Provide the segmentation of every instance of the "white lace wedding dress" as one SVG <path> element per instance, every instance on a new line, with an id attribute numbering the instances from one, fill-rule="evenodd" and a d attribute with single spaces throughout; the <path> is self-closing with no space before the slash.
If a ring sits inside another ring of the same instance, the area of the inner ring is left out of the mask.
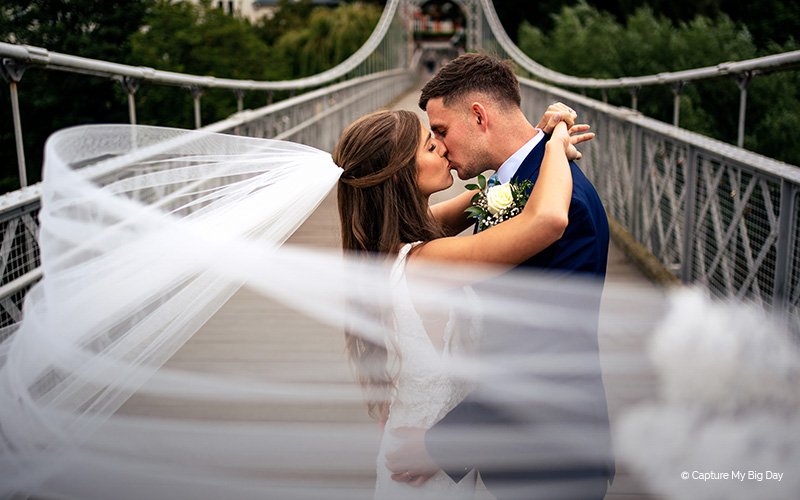
<path id="1" fill-rule="evenodd" d="M 391 480 L 391 472 L 386 467 L 385 456 L 396 444 L 396 439 L 391 433 L 394 428 L 405 427 L 430 428 L 458 404 L 471 391 L 471 384 L 465 380 L 459 380 L 450 373 L 449 366 L 456 355 L 473 345 L 477 335 L 478 318 L 476 314 L 469 318 L 459 318 L 452 311 L 444 329 L 441 351 L 435 347 L 419 315 L 414 307 L 407 283 L 405 271 L 407 256 L 411 249 L 420 243 L 405 244 L 399 252 L 391 273 L 395 304 L 395 329 L 389 333 L 387 345 L 389 359 L 400 357 L 399 372 L 396 377 L 396 391 L 392 400 L 377 460 L 376 499 L 467 499 L 474 496 L 477 472 L 473 469 L 457 484 L 441 470 L 419 487 Z M 466 300 L 474 300 L 474 294 L 468 287 L 464 292 Z"/>

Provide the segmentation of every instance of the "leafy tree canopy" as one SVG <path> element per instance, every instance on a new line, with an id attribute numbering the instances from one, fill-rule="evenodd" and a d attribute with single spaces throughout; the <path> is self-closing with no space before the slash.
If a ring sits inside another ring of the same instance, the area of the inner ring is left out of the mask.
<path id="1" fill-rule="evenodd" d="M 744 60 L 769 53 L 797 50 L 798 44 L 791 38 L 782 44 L 774 43 L 759 52 L 749 30 L 724 15 L 713 18 L 698 16 L 688 21 L 674 22 L 665 16 L 656 15 L 650 7 L 640 7 L 621 23 L 612 15 L 589 5 L 584 1 L 570 7 L 564 7 L 553 17 L 554 25 L 549 34 L 525 21 L 519 27 L 519 47 L 535 60 L 548 67 L 567 74 L 586 77 L 609 78 L 650 74 L 714 65 L 726 61 Z M 771 157 L 795 164 L 800 164 L 800 155 L 785 132 L 800 123 L 800 71 L 789 71 L 781 73 L 755 77 L 748 93 L 747 121 L 745 147 Z M 738 127 L 739 90 L 732 78 L 720 78 L 686 85 L 681 95 L 680 126 L 735 144 Z M 639 97 L 639 111 L 666 122 L 672 121 L 672 97 L 670 87 L 643 87 Z M 630 106 L 630 97 L 626 91 L 609 91 L 609 101 L 621 105 Z"/>
<path id="2" fill-rule="evenodd" d="M 373 30 L 381 13 L 381 7 L 375 4 L 346 3 L 334 8 L 313 7 L 310 0 L 282 0 L 277 15 L 254 26 L 244 19 L 227 15 L 208 0 L 199 3 L 165 0 L 122 0 L 114 2 L 99 2 L 92 0 L 35 0 L 28 2 L 0 3 L 0 41 L 40 46 L 55 51 L 96 59 L 151 67 L 162 70 L 239 79 L 267 80 L 290 79 L 321 72 L 340 62 L 357 50 Z M 54 130 L 78 124 L 128 121 L 126 95 L 117 83 L 108 79 L 61 72 L 30 69 L 18 85 L 29 182 L 39 181 L 44 141 Z M 188 89 L 150 85 L 144 82 L 136 94 L 137 122 L 189 128 L 194 124 L 192 99 Z M 0 104 L 0 162 L 6 166 L 0 182 L 0 192 L 17 188 L 16 157 L 10 106 Z M 205 125 L 236 112 L 236 99 L 229 90 L 208 90 L 201 96 L 202 121 Z M 262 106 L 274 97 L 250 92 L 245 98 L 244 105 L 252 108 Z M 0 101 L 9 103 L 8 87 L 0 84 Z"/>

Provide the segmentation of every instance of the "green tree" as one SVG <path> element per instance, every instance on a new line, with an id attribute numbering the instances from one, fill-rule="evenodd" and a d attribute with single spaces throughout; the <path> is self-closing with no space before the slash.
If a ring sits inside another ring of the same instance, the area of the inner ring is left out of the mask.
<path id="1" fill-rule="evenodd" d="M 519 27 L 519 47 L 538 62 L 563 73 L 586 77 L 609 78 L 650 74 L 715 65 L 721 62 L 749 59 L 764 54 L 758 51 L 747 29 L 721 14 L 715 19 L 699 16 L 687 22 L 675 22 L 644 7 L 637 10 L 621 25 L 613 16 L 581 2 L 572 7 L 565 7 L 555 16 L 553 30 L 548 34 L 526 22 Z M 768 156 L 792 163 L 798 163 L 798 156 L 789 145 L 785 132 L 795 125 L 800 114 L 800 101 L 797 90 L 798 76 L 796 71 L 781 74 L 757 77 L 751 89 L 748 110 L 748 131 L 745 146 Z M 694 131 L 732 143 L 737 140 L 739 91 L 732 77 L 690 83 L 682 91 L 680 100 L 681 126 Z M 672 121 L 672 92 L 666 85 L 642 88 L 639 98 L 639 110 L 645 114 L 666 122 Z M 628 91 L 609 91 L 609 99 L 613 104 L 630 105 Z M 797 43 L 791 40 L 782 46 L 774 44 L 763 52 L 772 53 L 793 50 Z M 771 131 L 772 125 L 782 127 Z"/>
<path id="2" fill-rule="evenodd" d="M 582 2 L 573 7 L 565 7 L 555 18 L 556 22 L 552 31 L 546 37 L 541 30 L 524 21 L 520 28 L 519 47 L 545 66 L 576 76 L 616 77 L 621 70 L 617 47 L 623 34 L 623 28 L 608 14 L 600 11 Z M 565 71 L 557 68 L 570 68 Z"/>
<path id="3" fill-rule="evenodd" d="M 270 49 L 246 20 L 227 15 L 222 10 L 212 7 L 208 0 L 197 4 L 159 0 L 144 21 L 144 27 L 131 37 L 132 59 L 136 64 L 168 71 L 225 78 L 263 80 L 268 79 Z M 137 113 L 142 123 L 190 128 L 194 125 L 192 97 L 187 89 L 145 85 L 137 93 Z M 204 124 L 222 119 L 236 111 L 235 94 L 224 90 L 209 90 L 201 98 L 202 120 Z M 255 105 L 262 104 L 265 98 L 250 94 L 248 103 Z"/>
<path id="4" fill-rule="evenodd" d="M 124 63 L 130 62 L 129 35 L 140 28 L 142 19 L 152 4 L 152 0 L 122 0 L 115 2 L 99 2 L 88 0 L 34 0 L 26 2 L 15 2 L 0 6 L 0 41 L 38 46 L 52 50 L 91 58 Z M 29 183 L 37 182 L 40 178 L 44 142 L 51 133 L 61 128 L 78 124 L 127 121 L 127 109 L 121 88 L 111 80 L 33 68 L 26 71 L 19 85 L 19 95 Z M 13 189 L 18 187 L 17 165 L 8 88 L 3 84 L 0 93 L 0 160 L 6 169 L 3 173 L 2 188 Z"/>
<path id="5" fill-rule="evenodd" d="M 649 8 L 658 16 L 666 17 L 674 23 L 687 22 L 698 16 L 714 19 L 724 14 L 735 22 L 746 26 L 759 50 L 765 50 L 772 42 L 781 45 L 797 38 L 800 31 L 800 0 L 760 0 L 750 2 L 739 0 L 589 0 L 588 4 L 599 10 L 611 13 L 619 23 L 625 23 L 632 13 L 643 7 Z M 576 4 L 575 0 L 538 0 L 534 2 L 521 2 L 517 0 L 492 0 L 498 15 L 508 34 L 515 40 L 522 20 L 546 32 L 550 32 L 554 25 L 554 15 L 562 9 Z"/>
<path id="6" fill-rule="evenodd" d="M 357 50 L 373 30 L 381 13 L 381 7 L 371 4 L 343 4 L 334 9 L 313 7 L 310 0 L 283 0 L 277 16 L 256 26 L 213 7 L 211 1 L 127 0 L 115 2 L 98 2 L 86 0 L 35 0 L 30 2 L 0 3 L 0 41 L 33 45 L 68 54 L 183 73 L 238 79 L 267 80 L 291 79 L 320 72 L 342 61 Z M 111 79 L 31 68 L 27 71 L 19 87 L 29 182 L 39 181 L 44 140 L 55 130 L 77 124 L 128 121 L 126 97 L 121 87 Z M 143 83 L 136 95 L 137 122 L 190 128 L 194 126 L 192 99 L 188 89 Z M 10 106 L 0 104 L 0 159 L 6 167 L 0 182 L 0 189 L 7 190 L 19 187 Z M 235 95 L 228 90 L 208 90 L 202 97 L 202 120 L 205 124 L 221 119 L 236 111 Z M 256 107 L 266 104 L 266 95 L 251 91 L 245 98 L 245 107 Z M 8 86 L 1 85 L 0 100 L 9 103 Z"/>
<path id="7" fill-rule="evenodd" d="M 278 79 L 293 78 L 315 74 L 330 68 L 343 61 L 361 47 L 374 29 L 381 14 L 381 8 L 371 4 L 354 3 L 341 5 L 333 9 L 319 7 L 314 9 L 302 27 L 288 31 L 279 37 L 274 46 L 275 70 L 274 78 Z"/>
<path id="8" fill-rule="evenodd" d="M 796 131 L 800 129 L 800 71 L 795 70 L 755 77 L 748 91 L 747 124 L 744 147 L 761 152 L 769 152 L 769 156 L 800 166 L 800 151 L 796 146 Z M 775 53 L 796 50 L 800 50 L 800 41 L 790 40 L 781 45 L 774 43 L 767 48 L 768 52 Z"/>
<path id="9" fill-rule="evenodd" d="M 265 16 L 256 25 L 258 33 L 267 44 L 271 46 L 275 44 L 279 38 L 288 32 L 302 29 L 305 25 L 314 7 L 311 0 L 279 0 L 275 14 L 271 17 Z"/>

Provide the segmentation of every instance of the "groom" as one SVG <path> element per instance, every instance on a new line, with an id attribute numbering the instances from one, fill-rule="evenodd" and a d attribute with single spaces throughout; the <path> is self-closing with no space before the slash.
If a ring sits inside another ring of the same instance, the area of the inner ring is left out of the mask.
<path id="1" fill-rule="evenodd" d="M 402 445 L 386 459 L 395 480 L 419 486 L 441 468 L 457 482 L 472 468 L 478 469 L 486 486 L 498 499 L 602 499 L 614 472 L 605 393 L 601 378 L 597 338 L 597 314 L 606 269 L 609 238 L 607 217 L 596 191 L 574 162 L 570 162 L 573 184 L 568 225 L 561 239 L 523 264 L 560 277 L 564 275 L 589 277 L 586 286 L 591 288 L 580 308 L 590 313 L 589 325 L 582 328 L 565 327 L 566 331 L 551 327 L 522 332 L 495 327 L 484 333 L 496 347 L 501 343 L 514 351 L 550 356 L 559 361 L 577 353 L 582 356 L 579 373 L 534 375 L 536 387 L 559 387 L 558 394 L 533 394 L 517 402 L 499 403 L 478 388 L 428 431 L 411 427 L 397 430 Z M 548 125 L 548 113 L 535 128 L 521 111 L 519 83 L 507 64 L 484 54 L 464 54 L 443 67 L 422 89 L 419 105 L 428 115 L 432 132 L 445 143 L 451 165 L 462 179 L 470 179 L 487 170 L 497 170 L 491 182 L 536 181 L 550 130 L 540 130 Z M 548 297 L 536 296 L 529 299 L 542 304 Z M 507 436 L 486 440 L 487 429 L 492 436 Z M 565 318 L 564 324 L 575 325 L 571 318 Z M 488 352 L 485 341 L 481 352 Z"/>

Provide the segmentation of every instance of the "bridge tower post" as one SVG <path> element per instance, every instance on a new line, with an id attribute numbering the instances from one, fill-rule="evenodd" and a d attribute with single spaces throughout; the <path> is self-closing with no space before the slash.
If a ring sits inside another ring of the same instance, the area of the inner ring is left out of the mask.
<path id="1" fill-rule="evenodd" d="M 136 125 L 137 121 L 135 103 L 135 94 L 138 90 L 139 86 L 139 79 L 126 76 L 121 78 L 120 83 L 128 97 L 129 119 L 131 125 Z"/>
<path id="2" fill-rule="evenodd" d="M 800 193 L 797 186 L 785 179 L 781 181 L 780 197 L 781 201 L 778 225 L 778 239 L 776 243 L 776 264 L 774 274 L 773 306 L 778 310 L 787 310 L 791 302 L 791 281 L 790 276 L 799 270 L 789 268 L 798 264 L 790 264 L 792 255 L 797 249 L 793 248 L 796 235 L 796 212 L 794 208 L 795 201 Z"/>
<path id="3" fill-rule="evenodd" d="M 0 61 L 0 75 L 9 83 L 15 139 L 19 173 L 20 187 L 24 187 L 28 186 L 21 123 L 17 85 L 21 78 L 27 66 L 20 62 L 13 59 L 5 58 Z"/>
<path id="4" fill-rule="evenodd" d="M 737 138 L 737 146 L 742 148 L 744 143 L 745 121 L 746 114 L 747 92 L 750 84 L 755 74 L 751 71 L 747 71 L 737 75 L 736 79 L 737 85 L 740 90 L 740 101 Z"/>

